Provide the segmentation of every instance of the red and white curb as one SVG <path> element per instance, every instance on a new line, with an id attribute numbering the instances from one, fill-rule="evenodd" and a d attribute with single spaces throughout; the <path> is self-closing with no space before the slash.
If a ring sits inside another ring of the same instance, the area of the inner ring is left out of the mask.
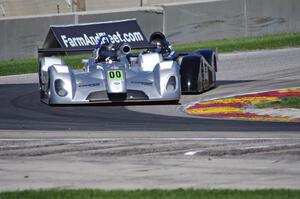
<path id="1" fill-rule="evenodd" d="M 300 122 L 300 109 L 259 109 L 255 108 L 255 105 L 264 102 L 273 101 L 277 101 L 282 99 L 286 97 L 296 97 L 300 96 L 300 88 L 291 88 L 285 89 L 259 92 L 244 94 L 230 96 L 202 101 L 198 101 L 184 106 L 183 111 L 188 114 L 208 118 L 232 119 L 247 120 L 270 121 L 279 121 L 296 122 Z"/>

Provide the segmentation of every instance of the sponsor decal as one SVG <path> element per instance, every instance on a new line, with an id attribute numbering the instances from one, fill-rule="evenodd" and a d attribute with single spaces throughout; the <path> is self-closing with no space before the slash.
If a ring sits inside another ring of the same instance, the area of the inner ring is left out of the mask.
<path id="1" fill-rule="evenodd" d="M 82 84 L 78 86 L 79 88 L 86 87 L 93 87 L 100 86 L 100 83 L 91 83 L 87 84 Z"/>
<path id="2" fill-rule="evenodd" d="M 135 42 L 144 41 L 144 39 L 141 33 L 142 32 L 131 32 L 123 33 L 122 35 L 118 32 L 116 32 L 112 34 L 107 34 L 104 32 L 100 32 L 102 33 L 95 33 L 95 35 L 89 36 L 87 34 L 83 34 L 82 36 L 73 37 L 69 37 L 65 35 L 60 36 L 65 48 L 76 47 L 96 46 L 98 43 L 100 38 L 105 35 L 109 37 L 112 44 L 113 43 L 124 43 L 124 42 L 128 43 Z M 102 41 L 102 44 L 106 42 L 107 42 L 105 37 Z"/>
<path id="3" fill-rule="evenodd" d="M 143 46 L 149 44 L 145 36 L 137 23 L 136 19 L 130 19 L 128 20 L 116 21 L 95 23 L 77 24 L 72 25 L 68 25 L 50 26 L 50 29 L 44 44 L 44 48 L 50 48 L 59 46 L 63 48 L 69 48 L 67 49 L 78 48 L 94 48 L 98 43 L 100 38 L 105 35 L 108 36 L 112 43 L 129 43 L 132 47 L 139 46 Z M 106 42 L 104 38 L 102 42 Z"/>
<path id="4" fill-rule="evenodd" d="M 139 84 L 147 86 L 151 86 L 154 84 L 152 82 L 148 82 L 136 81 L 131 81 L 132 84 Z"/>

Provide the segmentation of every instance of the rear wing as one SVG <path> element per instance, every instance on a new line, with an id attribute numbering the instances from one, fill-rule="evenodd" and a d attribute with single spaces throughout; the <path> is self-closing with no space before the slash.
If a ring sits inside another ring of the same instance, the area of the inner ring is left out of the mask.
<path id="1" fill-rule="evenodd" d="M 96 47 L 98 43 L 100 38 L 104 35 L 108 37 L 112 43 L 127 43 L 133 48 L 144 48 L 148 45 L 148 41 L 145 36 L 138 24 L 136 19 L 129 19 L 125 20 L 113 21 L 106 22 L 86 23 L 82 24 L 64 25 L 60 25 L 50 26 L 50 28 L 42 48 L 38 50 L 39 56 L 56 55 L 75 54 L 88 53 L 93 51 Z"/>

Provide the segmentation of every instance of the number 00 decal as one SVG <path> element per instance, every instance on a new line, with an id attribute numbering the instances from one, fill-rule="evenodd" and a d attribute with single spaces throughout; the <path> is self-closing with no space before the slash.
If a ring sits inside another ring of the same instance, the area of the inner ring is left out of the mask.
<path id="1" fill-rule="evenodd" d="M 124 79 L 123 75 L 123 71 L 121 70 L 111 70 L 109 71 L 108 72 L 108 76 L 109 80 L 122 80 Z"/>

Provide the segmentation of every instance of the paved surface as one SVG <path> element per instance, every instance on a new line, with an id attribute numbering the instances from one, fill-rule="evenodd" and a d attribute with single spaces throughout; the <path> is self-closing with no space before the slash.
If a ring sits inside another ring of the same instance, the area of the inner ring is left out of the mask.
<path id="1" fill-rule="evenodd" d="M 169 105 L 119 106 L 107 106 L 103 105 L 83 106 L 64 106 L 50 107 L 40 102 L 36 84 L 22 84 L 18 85 L 0 85 L 0 93 L 7 93 L 0 96 L 0 110 L 0 129 L 29 130 L 75 130 L 108 131 L 184 131 L 188 130 L 191 131 L 273 131 L 275 132 L 299 130 L 299 124 L 295 123 L 269 123 L 257 122 L 251 123 L 243 121 L 216 120 L 180 117 L 183 113 L 176 112 L 178 105 Z M 169 112 L 174 109 L 173 115 L 165 116 L 156 114 L 157 109 Z M 135 110 L 144 109 L 151 112 L 151 114 L 127 110 L 135 107 Z"/>
<path id="2" fill-rule="evenodd" d="M 0 184 L 0 190 L 9 190 L 33 188 L 76 188 L 80 187 L 101 188 L 176 188 L 180 187 L 213 188 L 300 188 L 300 170 L 299 153 L 300 125 L 295 123 L 206 120 L 189 117 L 181 113 L 177 105 L 152 105 L 142 106 L 138 105 L 122 106 L 67 106 L 49 107 L 39 102 L 37 90 L 36 76 L 24 76 L 28 84 L 21 84 L 23 80 L 10 80 L 9 84 L 0 85 Z M 215 89 L 201 95 L 192 95 L 184 96 L 180 103 L 184 104 L 196 100 L 240 93 L 298 86 L 300 85 L 299 49 L 291 49 L 248 53 L 226 54 L 220 56 L 220 64 L 218 76 L 219 86 Z M 8 82 L 1 77 L 0 82 Z M 13 79 L 22 78 L 16 75 Z"/>
<path id="3" fill-rule="evenodd" d="M 299 169 L 300 165 L 299 158 L 299 140 L 292 139 L 288 140 L 219 140 L 215 141 L 199 140 L 151 140 L 143 139 L 133 140 L 129 139 L 105 140 L 69 140 L 46 140 L 40 141 L 25 141 L 2 144 L 1 157 L 1 177 L 0 184 L 1 190 L 24 188 L 78 188 L 87 187 L 112 189 L 117 188 L 132 188 L 191 188 L 256 188 L 299 188 Z M 185 154 L 195 150 L 199 152 L 192 156 Z"/>

